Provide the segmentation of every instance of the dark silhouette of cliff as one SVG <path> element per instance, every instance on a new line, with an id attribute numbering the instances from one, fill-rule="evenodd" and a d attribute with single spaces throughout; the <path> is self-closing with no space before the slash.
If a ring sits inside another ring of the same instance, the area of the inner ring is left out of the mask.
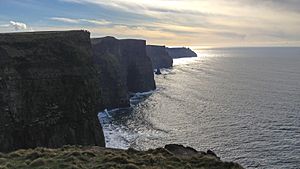
<path id="1" fill-rule="evenodd" d="M 103 56 L 109 57 L 114 63 L 120 67 L 119 71 L 120 73 L 120 81 L 125 83 L 127 88 L 129 92 L 144 92 L 156 89 L 155 83 L 152 64 L 150 58 L 146 54 L 146 44 L 145 40 L 139 40 L 131 39 L 119 40 L 113 37 L 106 37 L 100 38 L 92 39 L 92 43 L 95 59 L 98 63 Z"/>
<path id="2" fill-rule="evenodd" d="M 193 57 L 197 57 L 197 54 L 189 48 L 182 47 L 180 48 L 166 48 L 169 55 L 173 58 L 178 58 Z"/>
<path id="3" fill-rule="evenodd" d="M 173 66 L 173 60 L 171 56 L 168 53 L 165 46 L 159 46 L 151 45 L 147 45 L 147 54 L 151 59 L 153 66 L 153 68 L 157 69 L 162 68 L 169 68 Z"/>
<path id="4" fill-rule="evenodd" d="M 66 32 L 43 32 L 21 33 L 0 34 L 0 151 L 10 151 L 23 148 L 44 147 L 49 147 L 54 148 L 69 144 L 78 145 L 95 145 L 104 146 L 105 144 L 102 129 L 97 117 L 97 112 L 102 108 L 98 101 L 106 98 L 101 91 L 101 86 L 99 82 L 99 76 L 92 59 L 92 51 L 89 32 L 83 31 L 68 31 Z"/>

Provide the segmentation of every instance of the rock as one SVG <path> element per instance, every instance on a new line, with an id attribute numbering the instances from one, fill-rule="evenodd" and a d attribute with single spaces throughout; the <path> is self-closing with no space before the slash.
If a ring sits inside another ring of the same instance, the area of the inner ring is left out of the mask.
<path id="1" fill-rule="evenodd" d="M 178 58 L 193 57 L 197 57 L 197 54 L 189 48 L 181 47 L 183 48 L 166 48 L 167 51 L 169 55 L 173 58 Z"/>
<path id="2" fill-rule="evenodd" d="M 173 66 L 173 60 L 171 56 L 168 53 L 165 46 L 159 46 L 151 45 L 147 45 L 147 54 L 151 59 L 153 66 L 153 68 L 157 69 L 160 68 L 169 68 Z"/>
<path id="3" fill-rule="evenodd" d="M 162 74 L 160 70 L 160 68 L 157 68 L 156 72 L 154 73 L 157 75 L 158 75 Z"/>
<path id="4" fill-rule="evenodd" d="M 209 149 L 209 151 L 208 149 L 206 154 L 208 155 L 211 155 L 216 157 L 219 158 L 213 151 Z"/>
<path id="5" fill-rule="evenodd" d="M 97 113 L 100 108 L 98 101 L 101 96 L 98 75 L 96 69 L 93 65 L 92 55 L 92 51 L 89 32 L 83 31 L 66 31 L 64 32 L 40 32 L 0 34 L 0 144 L 0 152 L 6 152 L 18 149 L 40 147 L 48 147 L 53 148 L 60 147 L 67 144 L 76 145 L 95 145 L 104 146 L 105 144 L 102 129 L 97 117 Z"/>
<path id="6" fill-rule="evenodd" d="M 168 144 L 167 146 L 166 144 L 164 148 L 171 152 L 172 153 L 176 155 L 185 156 L 189 156 L 193 155 L 198 154 L 198 151 L 190 147 L 184 147 L 183 145 L 175 144 Z"/>
<path id="7" fill-rule="evenodd" d="M 96 60 L 103 56 L 109 56 L 114 62 L 120 66 L 120 73 L 121 71 L 120 77 L 121 81 L 125 83 L 127 88 L 129 92 L 144 92 L 156 89 L 155 83 L 152 64 L 150 58 L 146 54 L 146 42 L 143 40 L 137 40 L 131 39 L 119 40 L 115 38 L 111 37 L 105 37 L 101 38 L 92 39 L 92 44 L 95 55 Z"/>

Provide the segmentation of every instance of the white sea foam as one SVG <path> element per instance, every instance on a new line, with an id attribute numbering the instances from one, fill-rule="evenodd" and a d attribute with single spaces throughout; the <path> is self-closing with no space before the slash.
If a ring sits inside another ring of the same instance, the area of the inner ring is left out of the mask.
<path id="1" fill-rule="evenodd" d="M 136 142 L 133 140 L 136 140 L 140 135 L 144 135 L 143 130 L 129 130 L 126 126 L 115 123 L 115 119 L 119 115 L 125 112 L 127 114 L 131 113 L 133 108 L 137 105 L 147 97 L 151 95 L 156 90 L 152 90 L 152 91 L 145 92 L 131 93 L 130 102 L 131 107 L 125 108 L 116 108 L 108 110 L 106 109 L 101 112 L 99 112 L 98 117 L 103 129 L 104 134 L 106 143 L 106 147 L 112 148 L 116 148 L 125 149 L 129 147 L 131 143 Z"/>

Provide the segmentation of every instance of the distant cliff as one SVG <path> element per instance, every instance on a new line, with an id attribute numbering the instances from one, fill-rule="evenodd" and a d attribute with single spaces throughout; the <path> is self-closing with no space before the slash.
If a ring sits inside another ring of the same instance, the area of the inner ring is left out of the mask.
<path id="1" fill-rule="evenodd" d="M 123 74 L 124 72 L 118 58 L 115 56 L 119 54 L 119 44 L 113 38 L 111 39 L 108 38 L 104 43 L 93 44 L 93 61 L 98 72 L 100 83 L 101 89 L 101 93 L 106 97 L 102 97 L 99 101 L 105 108 L 128 107 L 129 105 L 129 100 L 127 84 L 126 80 Z"/>
<path id="2" fill-rule="evenodd" d="M 165 46 L 159 46 L 151 45 L 147 45 L 146 52 L 147 50 L 147 55 L 151 58 L 153 66 L 153 68 L 157 69 L 158 68 L 169 68 L 173 66 L 173 60 L 171 56 L 168 53 Z"/>
<path id="3" fill-rule="evenodd" d="M 192 57 L 197 57 L 197 54 L 189 48 L 181 47 L 183 48 L 167 48 L 167 51 L 169 55 L 173 58 L 177 58 Z"/>
<path id="4" fill-rule="evenodd" d="M 129 92 L 144 92 L 156 89 L 154 78 L 152 64 L 150 58 L 146 54 L 146 42 L 143 40 L 137 40 L 131 39 L 119 40 L 115 38 L 111 37 L 105 37 L 103 38 L 92 39 L 92 43 L 95 59 L 98 63 L 100 58 L 104 56 L 109 57 L 115 64 L 120 66 L 120 77 L 121 83 L 125 83 L 127 88 Z"/>
<path id="5" fill-rule="evenodd" d="M 97 117 L 97 113 L 102 106 L 97 103 L 106 96 L 100 92 L 101 87 L 96 69 L 93 65 L 92 52 L 89 33 L 85 31 L 68 31 L 66 32 L 45 32 L 23 33 L 0 34 L 0 151 L 10 151 L 23 148 L 32 148 L 41 146 L 55 148 L 68 144 L 77 145 L 94 145 L 105 146 L 103 132 Z"/>

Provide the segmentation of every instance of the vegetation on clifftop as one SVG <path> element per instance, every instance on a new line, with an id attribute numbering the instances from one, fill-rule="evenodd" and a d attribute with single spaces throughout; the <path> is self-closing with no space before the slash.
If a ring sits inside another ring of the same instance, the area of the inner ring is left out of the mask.
<path id="1" fill-rule="evenodd" d="M 139 151 L 132 149 L 125 150 L 111 149 L 100 147 L 64 146 L 63 148 L 55 149 L 40 148 L 24 150 L 19 150 L 6 154 L 0 154 L 0 169 L 11 169 L 15 168 L 32 169 L 58 168 L 81 169 L 110 169 L 118 169 L 122 168 L 127 169 L 152 169 L 167 168 L 172 169 L 179 168 L 186 169 L 190 168 L 211 169 L 242 169 L 241 165 L 231 162 L 223 162 L 213 155 L 204 154 L 186 155 L 180 155 L 172 153 L 164 148 L 160 148 L 153 150 L 143 151 Z"/>

